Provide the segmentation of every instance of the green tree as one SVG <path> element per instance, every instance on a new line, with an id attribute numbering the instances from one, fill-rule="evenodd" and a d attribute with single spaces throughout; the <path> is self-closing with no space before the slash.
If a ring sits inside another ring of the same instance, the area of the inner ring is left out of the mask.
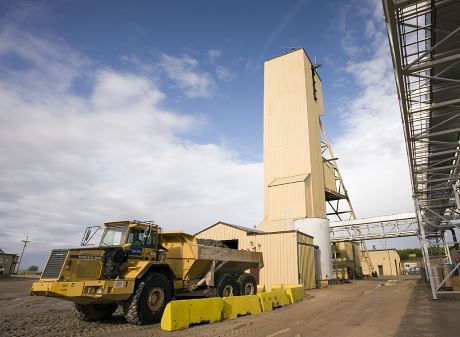
<path id="1" fill-rule="evenodd" d="M 417 258 L 418 257 L 422 257 L 422 252 L 420 248 L 411 248 L 407 249 L 397 250 L 400 257 L 401 261 L 404 261 L 409 259 L 409 255 L 411 254 L 415 254 Z"/>
<path id="2" fill-rule="evenodd" d="M 28 269 L 28 271 L 35 272 L 39 271 L 38 270 L 38 266 L 34 265 L 31 265 Z"/>

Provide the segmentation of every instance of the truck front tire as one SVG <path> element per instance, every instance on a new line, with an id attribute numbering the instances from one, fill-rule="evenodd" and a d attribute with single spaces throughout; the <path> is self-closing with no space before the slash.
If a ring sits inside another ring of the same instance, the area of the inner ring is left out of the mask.
<path id="1" fill-rule="evenodd" d="M 119 306 L 115 303 L 109 303 L 99 304 L 95 303 L 91 304 L 80 304 L 74 303 L 74 309 L 77 315 L 80 320 L 89 322 L 98 321 L 109 319 Z"/>
<path id="2" fill-rule="evenodd" d="M 125 303 L 124 308 L 125 317 L 128 322 L 132 324 L 142 325 L 147 324 L 157 323 L 161 321 L 162 315 L 166 305 L 172 298 L 172 288 L 169 279 L 162 274 L 154 273 L 151 277 L 141 281 L 139 285 L 136 289 L 132 297 Z"/>

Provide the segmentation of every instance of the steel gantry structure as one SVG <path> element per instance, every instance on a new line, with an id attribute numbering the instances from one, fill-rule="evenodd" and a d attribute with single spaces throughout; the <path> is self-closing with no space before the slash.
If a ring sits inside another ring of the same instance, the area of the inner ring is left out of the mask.
<path id="1" fill-rule="evenodd" d="M 452 230 L 459 225 L 460 205 L 459 193 L 460 183 L 459 146 L 460 124 L 460 0 L 382 0 L 389 41 L 393 63 L 410 170 L 413 196 L 420 234 L 419 233 L 427 274 L 430 281 L 433 299 L 436 299 L 445 280 L 437 282 L 433 263 L 431 244 L 436 246 L 443 245 L 447 257 L 441 262 L 436 256 L 436 264 L 451 262 L 446 241 L 446 231 Z"/>
<path id="2" fill-rule="evenodd" d="M 413 212 L 393 215 L 374 217 L 332 222 L 330 224 L 331 242 L 350 241 L 355 241 L 394 238 L 412 236 L 418 236 L 419 232 L 416 216 Z"/>

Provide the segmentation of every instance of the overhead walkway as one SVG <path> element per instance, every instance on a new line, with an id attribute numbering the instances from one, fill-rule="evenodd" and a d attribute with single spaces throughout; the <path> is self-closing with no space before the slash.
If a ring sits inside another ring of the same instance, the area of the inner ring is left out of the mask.
<path id="1" fill-rule="evenodd" d="M 365 218 L 343 221 L 330 222 L 331 242 L 348 241 L 353 241 L 370 240 L 414 236 L 418 236 L 418 225 L 415 213 L 403 213 L 405 214 L 400 214 L 385 216 Z"/>
<path id="2" fill-rule="evenodd" d="M 414 202 L 427 275 L 430 280 L 433 298 L 437 298 L 440 287 L 435 284 L 431 266 L 433 258 L 429 255 L 433 250 L 428 248 L 431 242 L 444 244 L 447 250 L 446 231 L 456 228 L 460 224 L 459 217 L 460 200 L 459 195 L 460 182 L 459 147 L 460 125 L 460 0 L 382 0 L 393 64 L 410 169 Z M 445 263 L 451 262 L 447 253 Z"/>

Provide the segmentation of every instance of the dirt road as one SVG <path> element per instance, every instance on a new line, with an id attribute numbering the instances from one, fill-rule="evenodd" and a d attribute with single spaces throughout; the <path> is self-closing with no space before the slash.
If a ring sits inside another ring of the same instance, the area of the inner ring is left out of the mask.
<path id="1" fill-rule="evenodd" d="M 158 325 L 140 327 L 128 325 L 119 312 L 108 322 L 90 323 L 78 321 L 73 313 L 71 303 L 49 298 L 27 296 L 32 280 L 16 278 L 2 278 L 0 282 L 0 336 L 34 336 L 47 337 L 56 336 L 63 337 L 82 336 L 115 337 L 128 336 L 132 337 L 175 336 L 250 336 L 259 337 L 291 336 L 296 337 L 307 336 L 311 337 L 344 336 L 356 337 L 363 336 L 381 337 L 385 336 L 440 336 L 447 337 L 460 336 L 457 323 L 460 319 L 459 307 L 460 298 L 451 296 L 438 301 L 430 300 L 426 285 L 415 279 L 406 279 L 394 282 L 385 280 L 364 280 L 325 289 L 310 291 L 311 297 L 300 303 L 259 315 L 242 317 L 234 320 L 213 324 L 196 326 L 186 330 L 170 333 L 162 331 Z M 442 312 L 450 313 L 450 318 L 443 318 Z"/>

